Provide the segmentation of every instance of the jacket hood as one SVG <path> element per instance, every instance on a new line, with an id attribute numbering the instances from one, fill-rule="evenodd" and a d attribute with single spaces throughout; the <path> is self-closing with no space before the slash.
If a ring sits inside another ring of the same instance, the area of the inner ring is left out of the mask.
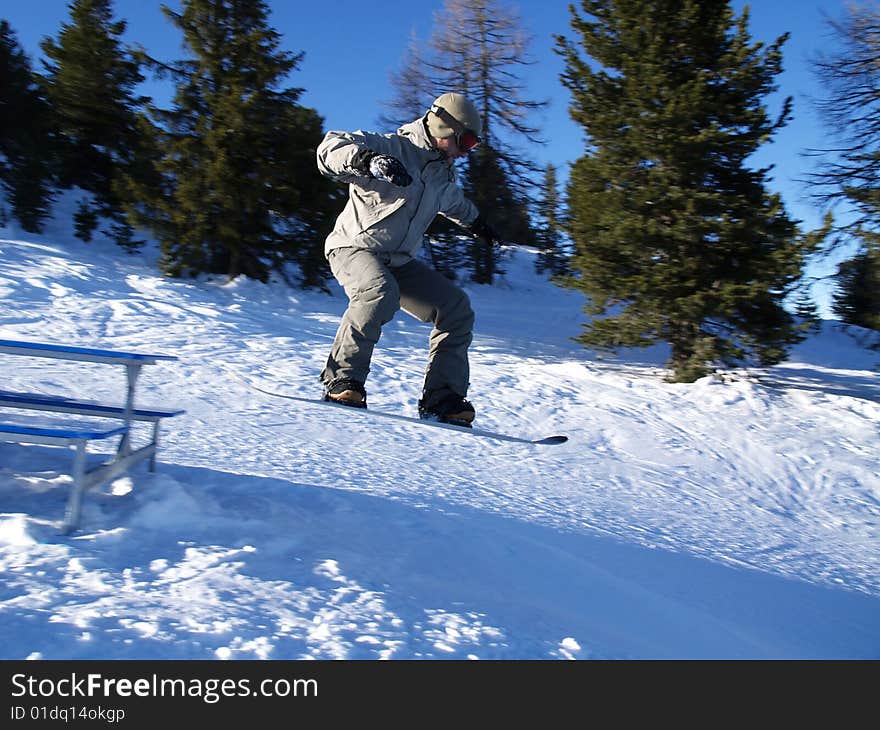
<path id="1" fill-rule="evenodd" d="M 429 151 L 438 151 L 433 142 L 428 132 L 424 117 L 412 122 L 405 124 L 398 128 L 397 134 L 406 138 L 416 146 Z"/>

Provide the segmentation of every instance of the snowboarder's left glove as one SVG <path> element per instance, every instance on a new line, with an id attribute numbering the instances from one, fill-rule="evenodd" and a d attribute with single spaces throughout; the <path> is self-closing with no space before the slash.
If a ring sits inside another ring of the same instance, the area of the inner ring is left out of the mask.
<path id="1" fill-rule="evenodd" d="M 406 187 L 412 183 L 412 179 L 403 164 L 396 157 L 377 153 L 368 149 L 357 152 L 350 163 L 352 168 L 363 176 L 387 182 L 399 187 Z"/>
<path id="2" fill-rule="evenodd" d="M 500 244 L 500 238 L 496 231 L 483 219 L 482 215 L 479 215 L 469 227 L 470 232 L 493 246 Z"/>

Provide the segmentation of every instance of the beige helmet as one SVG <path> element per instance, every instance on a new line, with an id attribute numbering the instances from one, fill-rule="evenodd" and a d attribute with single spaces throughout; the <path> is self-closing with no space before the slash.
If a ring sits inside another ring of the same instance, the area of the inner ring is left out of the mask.
<path id="1" fill-rule="evenodd" d="M 474 104 L 462 95 L 457 93 L 445 93 L 435 100 L 427 113 L 427 125 L 429 133 L 434 137 L 440 139 L 468 132 L 478 137 L 482 132 L 482 122 L 479 112 Z"/>

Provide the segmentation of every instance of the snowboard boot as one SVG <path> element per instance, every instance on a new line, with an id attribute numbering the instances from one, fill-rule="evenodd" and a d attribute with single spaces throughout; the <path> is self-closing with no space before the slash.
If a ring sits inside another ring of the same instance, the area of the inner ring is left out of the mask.
<path id="1" fill-rule="evenodd" d="M 418 405 L 418 412 L 421 419 L 436 421 L 470 428 L 475 417 L 475 411 L 471 403 L 462 396 L 447 390 L 444 394 L 428 393 L 424 394 Z"/>
<path id="2" fill-rule="evenodd" d="M 367 394 L 363 383 L 349 378 L 340 378 L 325 386 L 323 400 L 332 402 L 351 407 L 362 408 L 367 408 L 367 403 L 366 398 Z"/>

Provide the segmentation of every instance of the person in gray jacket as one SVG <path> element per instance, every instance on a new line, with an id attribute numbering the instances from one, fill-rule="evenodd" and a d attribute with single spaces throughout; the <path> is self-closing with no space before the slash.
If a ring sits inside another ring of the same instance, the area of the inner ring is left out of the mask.
<path id="1" fill-rule="evenodd" d="M 365 384 L 374 348 L 384 326 L 401 308 L 424 322 L 433 324 L 423 391 L 418 405 L 419 417 L 470 426 L 476 411 L 466 397 L 469 384 L 468 348 L 471 343 L 474 315 L 466 292 L 417 258 L 425 232 L 438 213 L 475 235 L 496 243 L 497 236 L 458 185 L 454 163 L 479 144 L 482 125 L 478 109 L 466 98 L 458 93 L 447 93 L 437 98 L 423 117 L 399 128 L 395 134 L 329 131 L 317 150 L 318 169 L 326 176 L 349 185 L 349 198 L 324 246 L 332 273 L 350 298 L 321 376 L 325 400 L 356 407 L 367 407 Z"/>

